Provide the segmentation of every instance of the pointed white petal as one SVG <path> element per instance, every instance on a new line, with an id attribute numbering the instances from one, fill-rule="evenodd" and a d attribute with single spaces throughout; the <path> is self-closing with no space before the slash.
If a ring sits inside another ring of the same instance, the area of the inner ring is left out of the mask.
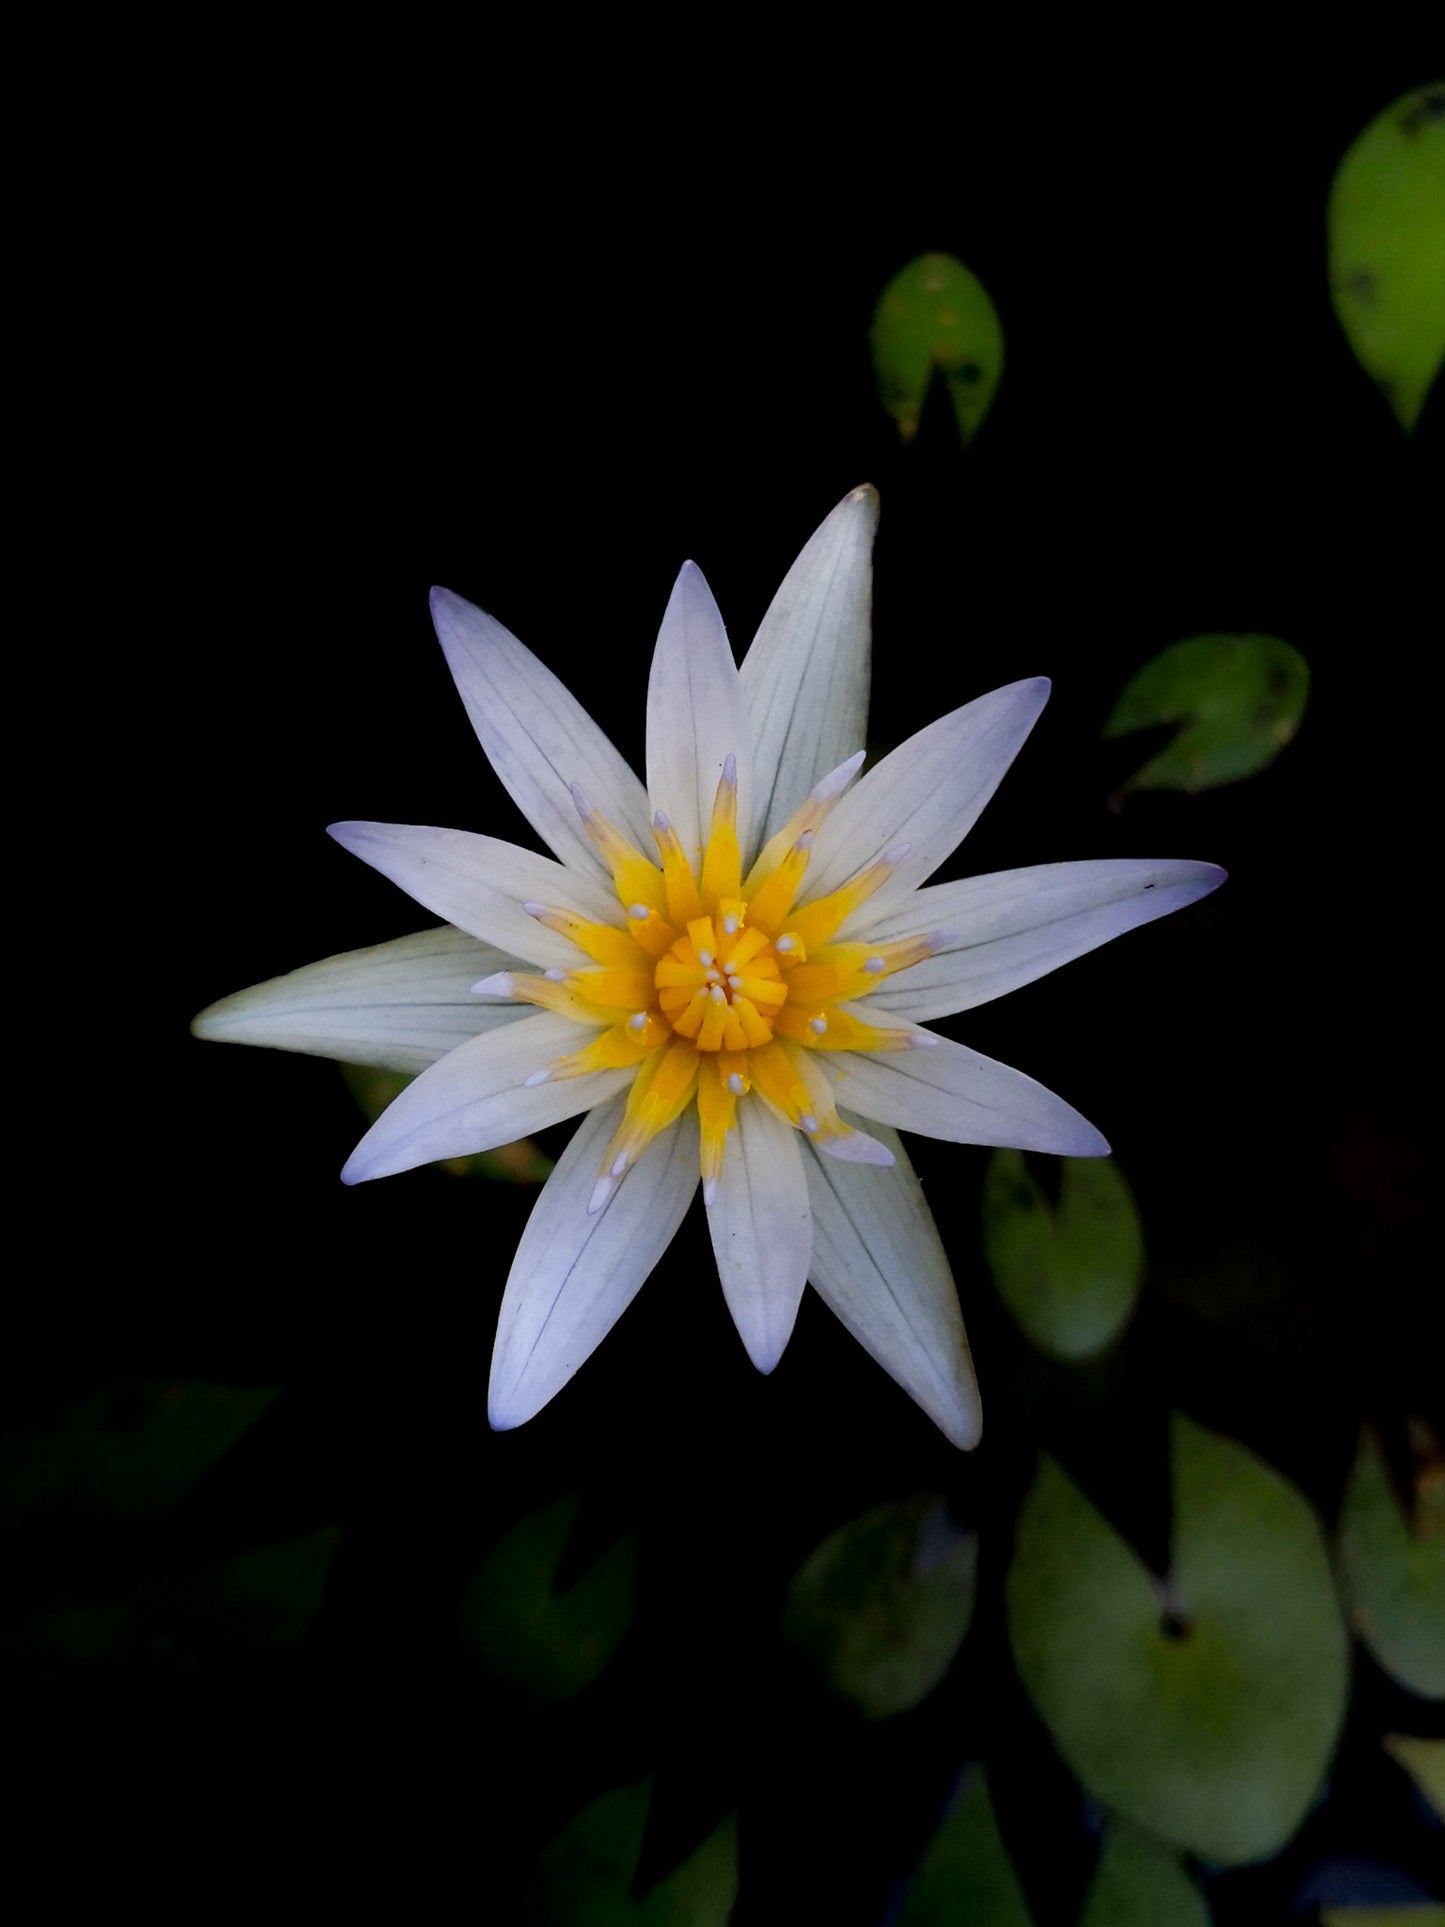
<path id="1" fill-rule="evenodd" d="M 492 837 L 434 827 L 347 822 L 331 825 L 328 833 L 430 910 L 517 959 L 567 968 L 577 966 L 581 954 L 569 940 L 543 926 L 523 908 L 528 901 L 572 910 L 590 920 L 619 926 L 624 916 L 611 887 L 541 855 Z"/>
<path id="2" fill-rule="evenodd" d="M 204 1039 L 273 1047 L 408 1073 L 418 1073 L 469 1039 L 530 1014 L 526 1004 L 482 1004 L 469 993 L 475 975 L 505 961 L 503 953 L 449 927 L 335 956 L 228 996 L 202 1011 L 192 1023 L 193 1034 Z"/>
<path id="3" fill-rule="evenodd" d="M 816 1148 L 840 1162 L 885 1167 L 893 1163 L 893 1156 L 886 1144 L 855 1127 L 845 1136 L 828 1136 Z"/>
<path id="4" fill-rule="evenodd" d="M 514 1260 L 502 1304 L 491 1370 L 488 1419 L 495 1430 L 510 1429 L 531 1417 L 567 1382 L 610 1330 L 662 1256 L 680 1224 L 699 1182 L 699 1153 L 696 1108 L 689 1109 L 651 1143 L 603 1212 L 589 1216 L 587 1206 L 603 1155 L 622 1116 L 623 1102 L 619 1097 L 585 1117 L 548 1180 L 530 1218 Z"/>
<path id="5" fill-rule="evenodd" d="M 891 1168 L 851 1169 L 834 1166 L 810 1145 L 804 1159 L 814 1222 L 810 1281 L 855 1338 L 958 1447 L 968 1450 L 978 1442 L 982 1422 L 978 1390 L 954 1283 L 937 1229 L 903 1146 L 893 1131 L 880 1133 L 895 1160 Z"/>
<path id="6" fill-rule="evenodd" d="M 922 1022 L 968 1009 L 1022 986 L 1111 939 L 1207 895 L 1225 879 L 1225 871 L 1207 863 L 1178 860 L 1106 859 L 1038 866 L 925 888 L 869 927 L 867 938 L 881 942 L 936 930 L 955 931 L 955 939 L 932 956 L 887 980 L 868 1000 L 869 1007 Z"/>
<path id="7" fill-rule="evenodd" d="M 878 496 L 872 488 L 854 490 L 816 531 L 785 577 L 740 668 L 740 683 L 754 751 L 753 792 L 743 839 L 749 858 L 787 818 L 821 777 L 866 742 L 870 662 L 871 554 L 878 518 Z"/>
<path id="8" fill-rule="evenodd" d="M 1066 1102 L 1023 1073 L 930 1032 L 936 1038 L 932 1048 L 893 1052 L 814 1053 L 836 1082 L 838 1101 L 867 1119 L 951 1142 L 1008 1147 L 1079 1157 L 1108 1155 L 1108 1144 L 1096 1129 Z M 866 1020 L 866 1006 L 857 1005 L 853 1012 Z"/>
<path id="9" fill-rule="evenodd" d="M 768 1373 L 776 1366 L 791 1334 L 808 1271 L 812 1219 L 797 1132 L 757 1097 L 738 1105 L 735 1129 L 729 1135 L 720 1180 L 708 1210 L 709 1228 L 725 1298 L 749 1356 L 759 1371 Z"/>
<path id="10" fill-rule="evenodd" d="M 588 875 L 607 875 L 606 868 L 579 821 L 569 786 L 579 784 L 595 807 L 640 848 L 650 850 L 650 816 L 641 784 L 609 739 L 554 674 L 492 617 L 445 589 L 431 591 L 433 622 L 474 728 L 496 772 L 525 816 L 556 855 Z"/>
<path id="11" fill-rule="evenodd" d="M 934 722 L 882 759 L 839 803 L 819 833 L 805 887 L 805 901 L 830 893 L 887 850 L 906 843 L 910 848 L 888 881 L 842 927 L 841 938 L 872 924 L 898 905 L 946 859 L 976 821 L 1042 710 L 1051 685 L 1039 677 L 996 690 Z"/>
<path id="12" fill-rule="evenodd" d="M 727 755 L 737 757 L 740 820 L 749 809 L 753 785 L 750 743 L 737 672 L 720 613 L 701 571 L 691 562 L 684 564 L 672 592 L 659 633 L 650 674 L 647 704 L 647 785 L 653 808 L 668 815 L 690 860 L 696 861 L 707 833 L 718 783 Z"/>
<path id="13" fill-rule="evenodd" d="M 524 1079 L 552 1060 L 584 1046 L 596 1035 L 555 1014 L 545 1011 L 493 1030 L 459 1047 L 426 1071 L 401 1093 L 357 1146 L 341 1175 L 347 1184 L 390 1175 L 434 1160 L 479 1153 L 559 1122 L 610 1098 L 632 1081 L 634 1069 L 590 1073 L 525 1088 Z"/>

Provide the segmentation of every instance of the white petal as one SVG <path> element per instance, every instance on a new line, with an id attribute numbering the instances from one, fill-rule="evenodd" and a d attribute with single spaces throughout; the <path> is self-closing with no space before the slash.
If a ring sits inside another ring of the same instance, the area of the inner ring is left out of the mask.
<path id="1" fill-rule="evenodd" d="M 505 951 L 511 958 L 575 968 L 581 957 L 573 943 L 537 922 L 523 907 L 528 901 L 572 910 L 593 921 L 619 926 L 623 914 L 611 886 L 506 841 L 462 831 L 418 826 L 349 822 L 330 825 L 329 834 L 436 914 Z"/>
<path id="2" fill-rule="evenodd" d="M 332 957 L 226 997 L 199 1013 L 191 1027 L 196 1037 L 283 1049 L 408 1073 L 418 1073 L 472 1037 L 530 1014 L 526 1004 L 482 1004 L 469 993 L 477 972 L 491 970 L 507 960 L 501 952 L 450 926 Z"/>
<path id="3" fill-rule="evenodd" d="M 897 1135 L 885 1129 L 882 1135 L 895 1160 L 891 1168 L 839 1169 L 810 1145 L 804 1160 L 814 1221 L 810 1281 L 855 1338 L 958 1447 L 967 1450 L 977 1443 L 982 1423 L 978 1390 L 950 1266 L 920 1185 Z"/>
<path id="4" fill-rule="evenodd" d="M 649 680 L 647 706 L 647 778 L 652 807 L 669 817 L 689 858 L 695 861 L 707 835 L 717 786 L 726 757 L 733 753 L 737 761 L 741 821 L 748 810 L 752 786 L 751 749 L 736 667 L 717 605 L 700 570 L 691 562 L 684 564 L 672 592 L 658 637 Z"/>
<path id="5" fill-rule="evenodd" d="M 1019 1071 L 933 1033 L 933 1048 L 894 1052 L 815 1053 L 836 1083 L 838 1102 L 868 1119 L 950 1142 L 1009 1147 L 1082 1157 L 1108 1155 L 1108 1143 L 1081 1115 L 1059 1097 Z M 865 1006 L 858 1005 L 854 1014 L 866 1018 Z"/>
<path id="6" fill-rule="evenodd" d="M 587 1204 L 603 1155 L 622 1115 L 624 1101 L 619 1097 L 585 1118 L 548 1180 L 530 1218 L 514 1260 L 501 1309 L 491 1371 L 488 1419 L 495 1430 L 509 1429 L 531 1417 L 567 1382 L 610 1330 L 658 1262 L 680 1224 L 700 1179 L 696 1108 L 691 1108 L 651 1143 L 603 1212 L 589 1217 Z"/>
<path id="7" fill-rule="evenodd" d="M 474 728 L 498 776 L 533 827 L 558 856 L 588 875 L 608 873 L 580 823 L 569 787 L 578 783 L 595 806 L 642 849 L 650 850 L 650 816 L 641 784 L 609 739 L 554 674 L 492 617 L 445 589 L 431 591 L 433 622 Z"/>
<path id="8" fill-rule="evenodd" d="M 735 1128 L 729 1135 L 718 1187 L 708 1211 L 709 1228 L 724 1294 L 748 1355 L 760 1372 L 768 1373 L 776 1366 L 792 1332 L 807 1275 L 811 1245 L 811 1215 L 797 1132 L 757 1097 L 738 1105 Z"/>
<path id="9" fill-rule="evenodd" d="M 1039 677 L 1001 688 L 937 720 L 886 756 L 841 800 L 820 832 L 805 886 L 805 901 L 830 893 L 885 851 L 906 842 L 910 848 L 890 879 L 841 927 L 840 938 L 872 924 L 898 905 L 946 859 L 976 821 L 1042 710 L 1051 685 Z"/>
<path id="10" fill-rule="evenodd" d="M 1224 880 L 1226 872 L 1208 863 L 1177 860 L 1108 859 L 1031 867 L 922 889 L 868 929 L 870 942 L 943 930 L 956 932 L 955 939 L 932 956 L 891 978 L 867 999 L 869 1007 L 922 1022 L 972 1008 L 1030 982 L 1111 939 L 1207 895 Z"/>
<path id="11" fill-rule="evenodd" d="M 753 747 L 753 791 L 743 845 L 749 856 L 782 824 L 820 778 L 866 741 L 870 663 L 871 555 L 878 519 L 878 496 L 872 488 L 854 490 L 816 531 L 785 577 L 740 668 L 740 684 Z"/>
<path id="12" fill-rule="evenodd" d="M 586 1045 L 595 1034 L 551 1012 L 542 1012 L 494 1030 L 459 1047 L 419 1076 L 385 1111 L 353 1153 L 341 1175 L 348 1184 L 389 1175 L 435 1160 L 478 1153 L 554 1124 L 605 1101 L 631 1082 L 635 1070 L 596 1072 L 524 1088 L 523 1079 L 551 1061 Z"/>

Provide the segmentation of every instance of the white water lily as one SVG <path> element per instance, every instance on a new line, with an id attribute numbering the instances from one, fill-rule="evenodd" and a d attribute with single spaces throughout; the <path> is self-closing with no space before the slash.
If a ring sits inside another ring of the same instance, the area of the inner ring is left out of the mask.
<path id="1" fill-rule="evenodd" d="M 526 1421 L 566 1383 L 617 1320 L 666 1250 L 700 1183 L 723 1291 L 749 1358 L 771 1372 L 789 1339 L 806 1282 L 957 1446 L 977 1442 L 979 1397 L 949 1263 L 896 1129 L 958 1142 L 1094 1157 L 1109 1147 L 1084 1117 L 1032 1079 L 922 1027 L 1023 985 L 1114 936 L 1207 894 L 1224 874 L 1206 863 L 1121 860 L 1063 863 L 921 888 L 973 825 L 1042 710 L 1049 684 L 1030 679 L 983 696 L 924 728 L 859 780 L 868 699 L 870 558 L 878 501 L 866 488 L 849 496 L 815 534 L 782 584 L 740 669 L 701 571 L 686 564 L 664 614 L 648 685 L 646 789 L 556 676 L 493 619 L 446 590 L 433 593 L 435 626 L 472 723 L 499 777 L 558 861 L 485 836 L 431 828 L 344 822 L 331 833 L 453 927 L 329 960 L 221 1001 L 196 1019 L 195 1032 L 420 1073 L 363 1138 L 342 1174 L 351 1183 L 490 1148 L 585 1112 L 581 1125 L 541 1192 L 508 1276 L 492 1363 L 489 1416 L 499 1430 Z"/>

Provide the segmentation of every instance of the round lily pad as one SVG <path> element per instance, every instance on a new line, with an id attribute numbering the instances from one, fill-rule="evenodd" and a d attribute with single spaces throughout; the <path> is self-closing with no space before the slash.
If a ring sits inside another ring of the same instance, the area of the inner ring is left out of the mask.
<path id="1" fill-rule="evenodd" d="M 1295 736 L 1309 692 L 1309 669 L 1301 653 L 1280 638 L 1256 634 L 1213 634 L 1192 637 L 1171 645 L 1147 661 L 1126 684 L 1103 728 L 1107 740 L 1165 724 L 1178 724 L 1175 736 L 1121 786 L 1123 792 L 1135 789 L 1177 789 L 1192 793 L 1241 779 L 1266 767 Z"/>
<path id="2" fill-rule="evenodd" d="M 1142 1233 L 1132 1198 L 1116 1163 L 1107 1159 L 1063 1159 L 1057 1207 L 1052 1208 L 1019 1150 L 998 1150 L 990 1160 L 983 1195 L 983 1231 L 988 1264 L 1000 1296 L 1029 1339 L 1042 1350 L 1062 1360 L 1080 1360 L 1096 1355 L 1112 1342 L 1128 1320 L 1140 1289 L 1144 1257 Z"/>
<path id="3" fill-rule="evenodd" d="M 1445 1466 L 1427 1457 L 1415 1482 L 1413 1518 L 1407 1520 L 1390 1487 L 1375 1433 L 1365 1430 L 1342 1507 L 1340 1526 L 1341 1567 L 1353 1626 L 1380 1664 L 1408 1689 L 1426 1698 L 1445 1698 Z"/>

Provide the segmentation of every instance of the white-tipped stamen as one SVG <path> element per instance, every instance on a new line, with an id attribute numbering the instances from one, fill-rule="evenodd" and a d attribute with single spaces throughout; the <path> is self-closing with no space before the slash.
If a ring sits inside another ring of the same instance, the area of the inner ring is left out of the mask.
<path id="1" fill-rule="evenodd" d="M 873 956 L 866 959 L 861 966 L 864 972 L 871 975 L 881 974 L 885 968 L 885 959 L 880 956 Z"/>
<path id="2" fill-rule="evenodd" d="M 714 954 L 710 950 L 704 949 L 697 953 L 699 963 L 706 968 L 712 966 L 714 962 Z"/>
<path id="3" fill-rule="evenodd" d="M 712 1001 L 720 1004 L 726 1002 L 726 994 L 720 983 L 714 982 L 708 994 Z"/>
<path id="4" fill-rule="evenodd" d="M 741 975 L 730 973 L 727 978 L 727 982 L 730 987 L 735 990 L 741 989 L 743 982 Z"/>
<path id="5" fill-rule="evenodd" d="M 909 1049 L 930 1049 L 940 1046 L 943 1040 L 936 1034 L 924 1029 L 909 1033 Z"/>
<path id="6" fill-rule="evenodd" d="M 825 1034 L 827 1029 L 826 1018 L 820 1015 L 809 1021 L 809 1028 L 815 1034 L 820 1036 Z"/>
<path id="7" fill-rule="evenodd" d="M 590 803 L 580 786 L 574 782 L 570 786 L 570 791 L 574 805 L 581 817 L 585 820 L 592 812 Z"/>
<path id="8" fill-rule="evenodd" d="M 667 835 L 671 829 L 671 821 L 663 811 L 657 811 L 654 816 L 653 823 L 655 831 L 660 835 Z"/>
<path id="9" fill-rule="evenodd" d="M 605 1174 L 597 1180 L 589 1198 L 587 1209 L 587 1216 L 596 1216 L 607 1204 L 617 1187 L 617 1181 L 609 1174 Z"/>
<path id="10" fill-rule="evenodd" d="M 630 920 L 642 922 L 646 920 L 650 913 L 648 907 L 640 902 L 628 906 L 627 913 Z"/>
<path id="11" fill-rule="evenodd" d="M 736 1097 L 744 1095 L 747 1087 L 741 1074 L 733 1071 L 726 1080 L 728 1091 Z"/>
<path id="12" fill-rule="evenodd" d="M 866 751 L 860 750 L 822 777 L 811 792 L 811 800 L 817 802 L 828 801 L 844 792 L 865 759 Z"/>
<path id="13" fill-rule="evenodd" d="M 734 913 L 729 913 L 723 920 L 723 931 L 730 936 L 736 933 L 740 925 L 740 918 Z"/>
<path id="14" fill-rule="evenodd" d="M 776 940 L 774 947 L 776 951 L 786 954 L 794 950 L 797 946 L 798 939 L 795 934 L 785 933 Z"/>
<path id="15" fill-rule="evenodd" d="M 957 943 L 959 939 L 959 931 L 952 929 L 946 929 L 929 933 L 927 940 L 934 954 Z"/>
<path id="16" fill-rule="evenodd" d="M 794 849 L 799 852 L 805 852 L 810 850 L 815 840 L 815 833 L 811 830 L 805 830 L 797 838 L 794 845 Z"/>
<path id="17" fill-rule="evenodd" d="M 883 852 L 883 861 L 895 866 L 902 862 L 911 851 L 911 843 L 904 841 Z"/>
<path id="18" fill-rule="evenodd" d="M 522 906 L 525 912 L 534 918 L 539 918 L 546 914 L 547 906 L 539 902 L 526 901 Z"/>
<path id="19" fill-rule="evenodd" d="M 559 966 L 550 966 L 543 973 L 546 981 L 556 984 L 565 983 L 568 973 Z"/>
<path id="20" fill-rule="evenodd" d="M 799 1118 L 799 1123 L 804 1132 L 813 1135 L 817 1133 L 819 1127 L 817 1117 L 810 1113 L 802 1113 Z"/>
<path id="21" fill-rule="evenodd" d="M 718 1183 L 717 1178 L 709 1177 L 703 1181 L 703 1198 L 705 1207 L 710 1208 L 714 1201 L 717 1193 Z"/>
<path id="22" fill-rule="evenodd" d="M 648 1022 L 647 1013 L 642 1010 L 629 1017 L 627 1027 L 631 1032 L 640 1033 L 645 1030 Z"/>
<path id="23" fill-rule="evenodd" d="M 721 981 L 720 973 L 715 968 L 711 968 L 706 972 L 704 981 L 709 984 L 715 984 Z"/>
<path id="24" fill-rule="evenodd" d="M 722 783 L 729 786 L 735 786 L 737 779 L 737 766 L 735 754 L 730 752 L 726 757 L 723 765 L 722 776 Z"/>
<path id="25" fill-rule="evenodd" d="M 550 1067 L 542 1067 L 528 1075 L 523 1081 L 522 1088 L 536 1088 L 550 1080 L 552 1076 L 552 1071 Z"/>
<path id="26" fill-rule="evenodd" d="M 471 994 L 505 997 L 511 996 L 514 991 L 514 981 L 511 973 L 501 970 L 471 985 Z"/>
<path id="27" fill-rule="evenodd" d="M 629 1157 L 627 1152 L 623 1151 L 618 1153 L 610 1168 L 610 1176 L 619 1181 L 629 1167 Z"/>

